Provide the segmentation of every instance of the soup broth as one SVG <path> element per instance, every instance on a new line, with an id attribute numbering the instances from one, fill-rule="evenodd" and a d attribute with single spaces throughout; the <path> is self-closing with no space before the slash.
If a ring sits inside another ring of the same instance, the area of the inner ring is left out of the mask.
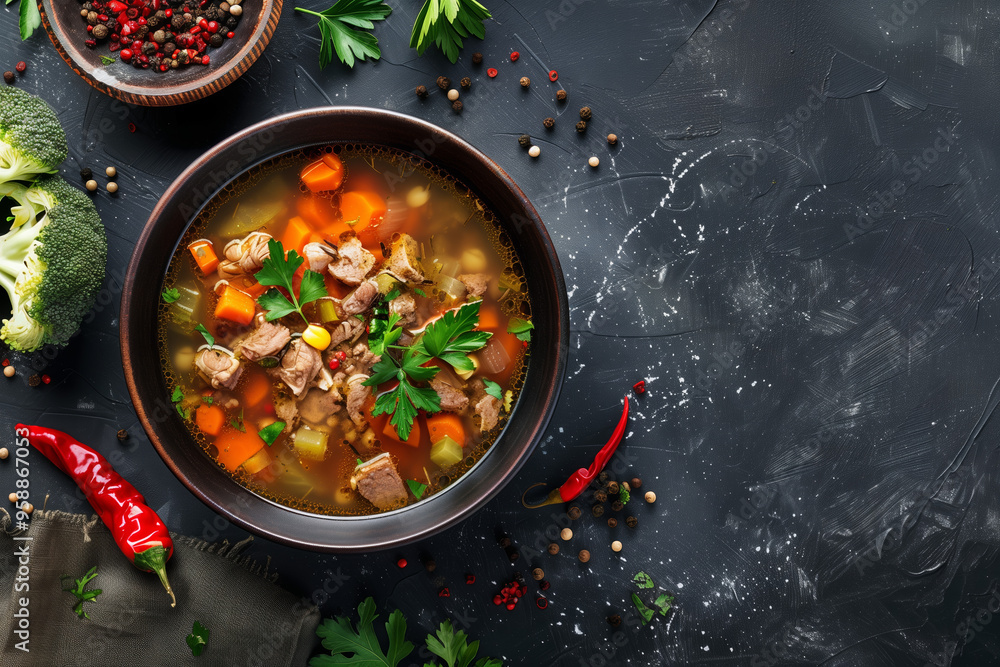
<path id="1" fill-rule="evenodd" d="M 517 400 L 529 355 L 530 306 L 521 268 L 510 240 L 481 201 L 453 177 L 411 155 L 382 148 L 340 145 L 294 151 L 270 160 L 236 179 L 208 204 L 179 243 L 164 281 L 159 344 L 166 391 L 192 436 L 192 443 L 249 490 L 288 506 L 321 514 L 362 515 L 392 510 L 431 496 L 463 476 L 493 445 Z M 294 271 L 291 290 L 265 284 L 276 259 L 294 263 L 295 254 L 305 259 Z M 275 301 L 307 300 L 319 283 L 326 294 L 286 314 L 274 307 Z M 389 362 L 410 369 L 373 386 Z M 431 356 L 431 336 L 461 348 Z M 403 407 L 409 387 L 423 398 Z M 415 413 L 409 435 L 404 439 L 408 410 Z M 396 408 L 379 415 L 376 404 Z M 286 257 L 274 256 L 277 240 Z"/>

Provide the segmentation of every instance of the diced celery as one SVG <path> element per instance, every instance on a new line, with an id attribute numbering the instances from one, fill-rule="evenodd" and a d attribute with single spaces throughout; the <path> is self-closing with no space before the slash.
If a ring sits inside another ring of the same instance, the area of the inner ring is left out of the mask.
<path id="1" fill-rule="evenodd" d="M 335 302 L 330 298 L 322 298 L 317 301 L 317 312 L 320 322 L 325 323 L 331 322 L 339 320 Z"/>
<path id="2" fill-rule="evenodd" d="M 391 275 L 387 273 L 380 273 L 375 278 L 376 284 L 380 293 L 384 295 L 388 294 L 393 291 L 396 287 L 400 285 L 400 281 L 395 278 Z"/>
<path id="3" fill-rule="evenodd" d="M 303 425 L 296 431 L 294 441 L 294 447 L 300 458 L 316 461 L 322 461 L 325 457 L 328 438 L 328 434 L 324 432 L 311 429 Z"/>
<path id="4" fill-rule="evenodd" d="M 200 291 L 186 286 L 178 286 L 176 288 L 180 294 L 179 298 L 170 305 L 170 311 L 174 320 L 180 323 L 185 324 L 193 323 L 198 321 L 197 311 L 200 303 Z"/>
<path id="5" fill-rule="evenodd" d="M 271 461 L 270 457 L 266 449 L 262 448 L 262 449 L 245 461 L 242 466 L 246 472 L 252 475 L 256 474 L 265 468 L 270 465 Z"/>
<path id="6" fill-rule="evenodd" d="M 446 468 L 454 465 L 460 462 L 464 457 L 462 446 L 449 436 L 446 435 L 435 443 L 432 447 L 430 455 L 430 459 L 441 468 Z"/>

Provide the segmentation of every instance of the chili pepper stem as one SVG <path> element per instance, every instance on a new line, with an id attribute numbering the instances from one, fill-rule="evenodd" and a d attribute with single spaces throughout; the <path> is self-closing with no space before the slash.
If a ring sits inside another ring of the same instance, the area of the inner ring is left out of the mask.
<path id="1" fill-rule="evenodd" d="M 545 501 L 537 504 L 528 504 L 526 499 L 527 495 L 530 490 L 539 486 L 543 486 L 547 483 L 539 482 L 527 488 L 522 496 L 522 504 L 525 508 L 532 509 L 564 502 L 560 494 L 560 489 L 558 488 L 553 489 L 548 495 Z"/>
<path id="2" fill-rule="evenodd" d="M 140 552 L 136 552 L 134 564 L 141 570 L 156 573 L 162 584 L 172 600 L 171 607 L 176 607 L 176 598 L 168 579 L 165 571 L 168 552 L 166 548 L 162 546 L 155 546 Z"/>

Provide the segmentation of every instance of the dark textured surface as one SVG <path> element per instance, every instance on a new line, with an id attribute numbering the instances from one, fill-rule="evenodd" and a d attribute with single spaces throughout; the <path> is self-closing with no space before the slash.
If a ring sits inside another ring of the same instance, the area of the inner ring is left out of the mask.
<path id="1" fill-rule="evenodd" d="M 208 538 L 244 536 L 220 523 L 172 478 L 137 428 L 119 369 L 116 303 L 123 267 L 155 199 L 194 156 L 232 131 L 279 112 L 320 104 L 362 104 L 408 112 L 455 131 L 495 159 L 529 194 L 554 237 L 567 278 L 573 330 L 568 378 L 547 439 L 513 484 L 482 511 L 454 529 L 411 548 L 364 557 L 318 556 L 258 541 L 253 549 L 294 591 L 336 590 L 322 608 L 343 613 L 367 594 L 407 612 L 413 628 L 427 629 L 447 615 L 460 619 L 488 653 L 515 665 L 710 663 L 863 665 L 996 664 L 1000 623 L 994 620 L 1000 514 L 994 410 L 1000 400 L 996 313 L 1000 239 L 997 233 L 996 58 L 1000 19 L 992 5 L 964 0 L 797 2 L 496 2 L 484 44 L 473 40 L 458 66 L 405 48 L 418 2 L 403 3 L 379 30 L 383 62 L 318 72 L 316 29 L 288 6 L 270 47 L 246 76 L 211 99 L 177 110 L 130 109 L 94 92 L 65 66 L 42 35 L 18 45 L 15 14 L 8 6 L 0 26 L 3 70 L 24 57 L 30 66 L 17 85 L 42 94 L 59 110 L 73 147 L 65 170 L 119 165 L 119 196 L 97 195 L 111 244 L 106 304 L 67 351 L 50 361 L 36 357 L 53 383 L 29 390 L 25 372 L 3 387 L 3 421 L 34 420 L 68 429 L 108 454 L 120 448 L 113 433 L 122 426 L 133 433 L 118 465 L 174 530 Z M 655 506 L 636 506 L 638 529 L 608 528 L 585 513 L 559 557 L 526 554 L 517 564 L 523 573 L 538 564 L 552 583 L 545 612 L 526 600 L 511 613 L 489 601 L 513 570 L 494 538 L 501 528 L 526 548 L 555 523 L 551 512 L 519 508 L 519 492 L 533 481 L 557 482 L 590 458 L 614 426 L 622 393 L 643 376 L 650 390 L 637 404 L 622 455 L 659 497 Z M 680 609 L 672 619 L 638 631 L 627 622 L 617 637 L 603 619 L 610 610 L 628 614 L 629 579 L 640 568 L 678 595 Z M 30 480 L 35 501 L 83 512 L 68 481 L 37 464 Z M 432 82 L 440 74 L 474 77 L 461 116 L 453 114 Z M 521 132 L 536 134 L 543 156 L 533 162 L 516 144 Z M 556 67 L 570 101 L 559 107 L 545 75 Z M 583 103 L 595 110 L 584 136 L 571 128 Z M 438 560 L 433 576 L 415 565 L 424 551 Z M 620 559 L 606 547 L 614 535 L 626 543 Z M 429 85 L 431 98 L 421 103 L 412 92 L 417 84 Z M 13 484 L 10 464 L 0 470 L 0 489 Z M 585 567 L 572 558 L 584 546 L 594 555 Z M 468 64 L 475 49 L 486 55 L 482 70 Z M 602 138 L 611 130 L 621 139 L 610 152 Z M 546 134 L 540 121 L 551 114 L 557 126 Z M 599 170 L 585 166 L 592 153 L 602 157 Z M 525 74 L 535 83 L 526 92 L 516 82 Z M 401 572 L 394 562 L 402 554 L 412 563 Z M 442 582 L 452 597 L 436 597 Z"/>

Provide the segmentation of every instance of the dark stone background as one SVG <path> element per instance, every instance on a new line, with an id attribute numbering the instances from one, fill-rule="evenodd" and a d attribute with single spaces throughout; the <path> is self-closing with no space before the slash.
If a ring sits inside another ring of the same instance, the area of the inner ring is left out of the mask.
<path id="1" fill-rule="evenodd" d="M 118 427 L 133 434 L 119 470 L 142 490 L 173 531 L 209 538 L 242 539 L 175 480 L 146 441 L 132 410 L 120 369 L 117 318 L 121 278 L 133 245 L 156 199 L 191 159 L 232 132 L 281 112 L 322 104 L 368 105 L 410 113 L 455 131 L 496 160 L 530 195 L 556 242 L 569 289 L 572 325 L 570 361 L 564 389 L 546 439 L 515 481 L 480 513 L 437 537 L 404 549 L 366 556 L 316 555 L 257 540 L 251 550 L 293 591 L 309 596 L 337 572 L 350 576 L 321 607 L 328 614 L 350 611 L 367 594 L 408 613 L 412 639 L 447 616 L 463 618 L 484 652 L 514 665 L 799 664 L 852 665 L 997 664 L 1000 634 L 988 601 L 996 590 L 1000 518 L 996 409 L 999 393 L 997 266 L 1000 262 L 996 117 L 1000 19 L 990 4 L 961 0 L 839 1 L 835 2 L 555 0 L 488 3 L 495 14 L 483 43 L 473 40 L 454 67 L 435 53 L 418 58 L 406 45 L 419 2 L 391 2 L 395 13 L 375 30 L 384 53 L 381 62 L 317 69 L 318 30 L 288 2 L 274 40 L 250 73 L 211 99 L 177 109 L 129 108 L 93 91 L 60 60 L 43 34 L 18 42 L 15 3 L 1 15 L 0 69 L 25 58 L 29 69 L 16 85 L 43 96 L 57 109 L 72 143 L 64 173 L 74 182 L 79 167 L 119 166 L 121 192 L 94 196 L 109 231 L 110 255 L 104 305 L 72 345 L 53 359 L 33 358 L 53 383 L 31 390 L 23 372 L 0 389 L 4 428 L 21 419 L 63 426 L 109 455 Z M 552 584 L 545 612 L 528 601 L 509 613 L 489 600 L 514 569 L 495 542 L 500 529 L 529 549 L 559 516 L 520 508 L 519 493 L 535 480 L 557 483 L 592 456 L 613 428 L 622 394 L 641 377 L 650 389 L 637 403 L 622 454 L 629 470 L 660 496 L 655 506 L 633 506 L 641 525 L 613 530 L 586 515 L 560 556 L 522 557 L 519 569 L 542 566 Z M 641 569 L 678 596 L 679 612 L 640 631 L 627 623 L 618 639 L 603 618 L 612 611 L 629 615 L 630 578 Z M 42 464 L 32 469 L 32 494 L 51 493 L 50 507 L 86 512 L 68 480 Z M 475 79 L 462 115 L 454 115 L 433 84 L 438 74 Z M 543 156 L 531 161 L 514 140 L 523 131 L 538 135 Z M 437 572 L 394 566 L 400 554 L 416 563 L 424 552 L 437 558 Z M 571 101 L 558 107 L 545 72 L 556 67 Z M 595 109 L 592 127 L 580 137 L 571 128 L 583 103 Z M 968 633 L 962 622 L 978 613 L 984 628 Z M 423 103 L 412 94 L 418 83 L 435 90 Z M 586 566 L 572 558 L 584 546 L 594 555 Z M 0 490 L 13 483 L 10 466 L 0 470 Z M 482 70 L 469 64 L 475 49 L 487 56 Z M 615 537 L 626 543 L 619 558 L 606 546 Z M 611 130 L 622 139 L 611 151 L 602 138 Z M 540 124 L 548 114 L 559 120 L 550 134 Z M 517 87 L 522 74 L 535 81 L 529 93 Z M 436 596 L 441 582 L 451 587 L 450 599 Z M 586 167 L 589 155 L 601 156 L 600 169 Z"/>

